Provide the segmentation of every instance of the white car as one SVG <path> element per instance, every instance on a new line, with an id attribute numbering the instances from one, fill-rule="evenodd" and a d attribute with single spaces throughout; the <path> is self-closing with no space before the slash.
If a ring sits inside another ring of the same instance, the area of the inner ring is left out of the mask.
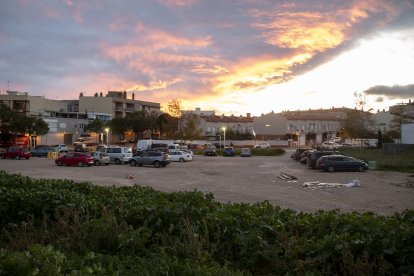
<path id="1" fill-rule="evenodd" d="M 340 146 L 340 145 L 334 142 L 323 142 L 320 147 L 321 149 L 330 150 L 334 150 L 339 148 Z"/>
<path id="2" fill-rule="evenodd" d="M 254 145 L 254 148 L 261 148 L 263 149 L 270 148 L 270 144 L 267 142 L 261 142 L 260 144 Z"/>
<path id="3" fill-rule="evenodd" d="M 68 153 L 68 146 L 65 144 L 59 144 L 57 147 L 58 151 L 60 152 L 64 152 Z"/>
<path id="4" fill-rule="evenodd" d="M 191 161 L 193 158 L 191 154 L 180 150 L 169 151 L 170 159 L 170 161 L 180 162 Z"/>

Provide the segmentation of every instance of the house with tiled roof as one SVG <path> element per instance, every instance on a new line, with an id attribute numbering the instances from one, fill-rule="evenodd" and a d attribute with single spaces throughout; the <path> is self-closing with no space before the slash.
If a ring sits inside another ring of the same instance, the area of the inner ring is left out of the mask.
<path id="1" fill-rule="evenodd" d="M 226 130 L 226 135 L 231 136 L 232 134 L 235 138 L 237 136 L 245 139 L 247 138 L 251 138 L 253 134 L 253 117 L 247 112 L 246 116 L 236 116 L 232 115 L 228 116 L 222 115 L 218 115 L 200 116 L 200 127 L 202 130 L 203 139 L 208 140 L 218 140 L 217 137 L 224 135 L 224 127 Z"/>
<path id="2" fill-rule="evenodd" d="M 322 142 L 327 139 L 339 136 L 341 121 L 346 118 L 346 112 L 351 109 L 346 108 L 333 108 L 329 109 L 325 109 L 296 111 L 286 111 L 279 113 L 272 112 L 267 114 L 263 114 L 258 117 L 254 117 L 254 124 L 253 122 L 254 131 L 258 140 L 287 140 L 291 143 L 302 145 L 315 145 Z"/>

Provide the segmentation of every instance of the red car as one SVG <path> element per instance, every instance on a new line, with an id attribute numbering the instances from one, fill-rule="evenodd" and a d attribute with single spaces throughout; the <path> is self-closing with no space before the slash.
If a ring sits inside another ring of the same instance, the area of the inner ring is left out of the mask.
<path id="1" fill-rule="evenodd" d="M 93 165 L 93 159 L 91 155 L 86 153 L 76 152 L 72 152 L 64 155 L 55 159 L 55 161 L 56 165 L 60 166 L 64 165 L 71 166 L 69 165 L 85 166 L 89 166 Z"/>
<path id="2" fill-rule="evenodd" d="M 3 152 L 1 156 L 2 159 L 8 158 L 15 159 L 29 159 L 31 154 L 29 150 L 27 148 L 17 147 L 11 147 L 6 150 L 8 151 Z"/>

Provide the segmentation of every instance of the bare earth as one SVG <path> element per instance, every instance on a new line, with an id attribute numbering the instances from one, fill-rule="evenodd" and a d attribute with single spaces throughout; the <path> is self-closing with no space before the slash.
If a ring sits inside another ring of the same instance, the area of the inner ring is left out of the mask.
<path id="1" fill-rule="evenodd" d="M 132 167 L 128 165 L 114 165 L 95 167 L 59 167 L 54 164 L 54 160 L 43 158 L 34 157 L 27 160 L 0 160 L 0 169 L 12 173 L 17 173 L 36 178 L 64 178 L 79 182 L 85 181 L 104 186 L 128 186 L 136 184 L 144 186 L 149 186 L 159 190 L 170 192 L 177 191 L 192 191 L 196 190 L 213 194 L 216 199 L 222 202 L 241 202 L 254 203 L 266 200 L 281 207 L 306 212 L 314 212 L 318 210 L 329 210 L 338 209 L 344 212 L 358 211 L 363 212 L 369 211 L 382 215 L 388 215 L 408 209 L 414 209 L 414 174 L 394 172 L 372 171 L 360 172 L 338 172 L 332 173 L 310 170 L 305 166 L 290 159 L 290 151 L 279 157 L 253 157 L 249 158 L 217 156 L 213 157 L 195 156 L 194 161 L 183 163 L 172 163 L 165 168 L 143 167 Z M 349 188 L 343 187 L 303 188 L 304 182 L 313 181 L 318 181 L 326 183 L 348 183 L 358 179 L 362 186 Z M 297 181 L 289 181 L 278 178 L 281 172 L 297 177 Z M 133 176 L 131 180 L 127 175 Z"/>

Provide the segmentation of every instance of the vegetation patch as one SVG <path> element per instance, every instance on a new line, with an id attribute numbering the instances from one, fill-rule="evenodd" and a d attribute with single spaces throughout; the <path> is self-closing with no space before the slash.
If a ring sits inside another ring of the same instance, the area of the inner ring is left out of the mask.
<path id="1" fill-rule="evenodd" d="M 364 160 L 367 162 L 371 161 L 375 161 L 377 166 L 378 170 L 392 171 L 409 172 L 414 172 L 414 149 L 409 150 L 399 153 L 383 153 L 382 149 L 357 148 L 355 149 L 340 149 L 341 153 L 347 155 L 352 156 L 356 158 Z"/>
<path id="2" fill-rule="evenodd" d="M 408 275 L 414 273 L 414 211 L 410 210 L 387 217 L 369 213 L 341 213 L 337 211 L 320 211 L 313 214 L 301 213 L 271 205 L 267 202 L 223 204 L 215 201 L 211 194 L 204 194 L 198 191 L 167 193 L 141 186 L 113 188 L 94 186 L 89 183 L 77 183 L 67 180 L 56 180 L 34 179 L 0 171 L 0 275 L 62 275 L 66 274 L 81 275 L 87 274 L 106 275 L 343 275 Z"/>

